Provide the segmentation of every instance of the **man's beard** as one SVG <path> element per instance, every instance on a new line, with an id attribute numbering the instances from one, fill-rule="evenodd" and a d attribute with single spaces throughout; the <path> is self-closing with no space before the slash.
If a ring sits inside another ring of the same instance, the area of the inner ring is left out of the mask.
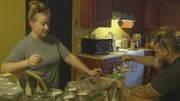
<path id="1" fill-rule="evenodd" d="M 169 67 L 169 65 L 170 65 L 168 60 L 166 59 L 163 59 L 159 60 L 160 65 L 160 69 L 163 70 Z"/>

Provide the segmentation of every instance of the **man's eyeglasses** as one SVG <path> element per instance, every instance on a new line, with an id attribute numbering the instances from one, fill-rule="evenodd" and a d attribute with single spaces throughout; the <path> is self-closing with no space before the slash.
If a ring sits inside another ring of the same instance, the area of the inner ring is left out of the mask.
<path id="1" fill-rule="evenodd" d="M 162 34 L 161 34 L 157 36 L 157 41 L 159 42 L 168 50 L 167 46 L 162 39 Z M 176 39 L 176 41 L 180 48 L 180 36 L 177 36 Z"/>
<path id="2" fill-rule="evenodd" d="M 167 50 L 169 50 L 167 46 L 163 40 L 162 39 L 162 34 L 161 34 L 157 36 L 157 41 L 161 43 Z"/>

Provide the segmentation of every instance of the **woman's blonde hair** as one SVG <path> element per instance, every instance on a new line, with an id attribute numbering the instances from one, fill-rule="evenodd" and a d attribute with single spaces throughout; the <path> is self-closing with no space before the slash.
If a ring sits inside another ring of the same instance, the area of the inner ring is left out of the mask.
<path id="1" fill-rule="evenodd" d="M 50 17 L 51 15 L 49 8 L 48 7 L 47 8 L 45 4 L 40 2 L 36 0 L 33 0 L 29 2 L 29 8 L 28 17 L 28 21 L 35 21 L 36 19 L 36 15 L 37 13 L 41 13 Z"/>

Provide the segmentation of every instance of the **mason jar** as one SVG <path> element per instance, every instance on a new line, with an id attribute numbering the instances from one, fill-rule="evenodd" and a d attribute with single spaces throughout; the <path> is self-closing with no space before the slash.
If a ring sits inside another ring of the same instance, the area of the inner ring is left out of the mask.
<path id="1" fill-rule="evenodd" d="M 60 98 L 58 99 L 62 99 L 63 91 L 63 90 L 52 88 L 49 90 L 49 92 L 55 99 Z"/>
<path id="2" fill-rule="evenodd" d="M 0 91 L 1 91 L 11 88 L 16 87 L 16 84 L 11 82 L 6 82 L 6 81 L 2 84 L 0 84 Z"/>
<path id="3" fill-rule="evenodd" d="M 4 76 L 0 74 L 0 78 L 4 78 Z"/>
<path id="4" fill-rule="evenodd" d="M 66 101 L 75 101 L 75 94 L 71 93 L 67 93 L 63 95 L 63 100 Z"/>
<path id="5" fill-rule="evenodd" d="M 0 84 L 3 84 L 8 82 L 10 80 L 7 78 L 2 78 L 1 76 L 0 80 Z"/>
<path id="6" fill-rule="evenodd" d="M 77 88 L 78 87 L 73 86 L 69 86 L 68 88 L 67 86 L 67 90 L 69 93 L 73 93 L 76 94 Z"/>
<path id="7" fill-rule="evenodd" d="M 89 95 L 87 91 L 85 90 L 81 90 L 77 92 L 77 101 L 89 101 Z"/>
<path id="8" fill-rule="evenodd" d="M 12 87 L 14 88 L 9 88 L 5 90 L 2 91 L 3 97 L 5 100 L 6 101 L 23 101 L 23 96 L 22 98 L 23 94 L 23 90 L 22 89 L 17 87 Z"/>
<path id="9" fill-rule="evenodd" d="M 43 101 L 42 98 L 36 97 L 37 96 L 33 96 L 28 98 L 24 101 Z"/>
<path id="10" fill-rule="evenodd" d="M 2 93 L 0 91 L 0 101 L 5 101 Z"/>
<path id="11" fill-rule="evenodd" d="M 51 94 L 47 93 L 46 95 L 42 96 L 42 101 L 52 101 L 54 98 Z"/>
<path id="12" fill-rule="evenodd" d="M 35 100 L 36 101 L 36 100 L 45 101 L 49 101 L 53 100 L 53 97 L 50 93 L 41 91 L 42 92 L 36 92 L 35 95 L 32 95 L 34 96 L 30 99 L 32 100 L 33 97 L 33 99 L 33 101 Z"/>

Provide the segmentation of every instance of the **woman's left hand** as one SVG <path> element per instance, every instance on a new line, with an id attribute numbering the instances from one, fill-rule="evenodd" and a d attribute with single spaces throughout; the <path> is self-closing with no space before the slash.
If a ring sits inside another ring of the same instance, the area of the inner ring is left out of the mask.
<path id="1" fill-rule="evenodd" d="M 86 73 L 90 76 L 97 76 L 101 74 L 102 73 L 102 69 L 101 68 L 97 68 L 95 69 L 86 71 L 88 72 Z"/>

